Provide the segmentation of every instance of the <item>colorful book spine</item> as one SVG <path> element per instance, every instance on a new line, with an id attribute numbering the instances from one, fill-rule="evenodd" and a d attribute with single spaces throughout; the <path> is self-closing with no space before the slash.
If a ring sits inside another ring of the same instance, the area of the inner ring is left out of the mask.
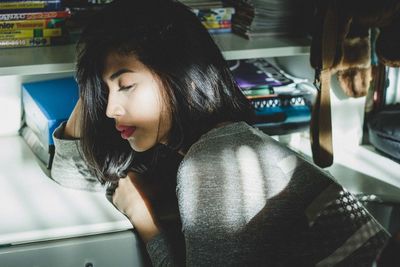
<path id="1" fill-rule="evenodd" d="M 40 12 L 20 13 L 12 13 L 0 14 L 0 21 L 8 21 L 27 20 L 48 19 L 63 18 L 68 18 L 72 15 L 69 9 L 65 9 L 67 10 L 58 11 Z"/>
<path id="2" fill-rule="evenodd" d="M 6 2 L 21 2 L 19 3 L 24 2 L 57 2 L 66 1 L 64 0 L 1 0 L 1 3 Z"/>
<path id="3" fill-rule="evenodd" d="M 202 24 L 208 29 L 214 29 L 227 28 L 231 28 L 232 24 L 231 25 L 231 21 L 224 20 L 222 21 L 202 21 Z"/>
<path id="4" fill-rule="evenodd" d="M 65 21 L 64 19 L 60 18 L 58 19 L 51 19 L 29 20 L 22 20 L 14 21 L 0 22 L 0 33 L 8 31 L 27 29 L 48 28 L 59 28 L 63 26 Z"/>
<path id="5" fill-rule="evenodd" d="M 4 1 L 2 0 L 0 3 L 0 11 L 1 13 L 22 12 L 37 12 L 46 11 L 57 10 L 61 10 L 62 8 L 61 0 L 36 1 Z"/>
<path id="6" fill-rule="evenodd" d="M 207 29 L 210 34 L 216 34 L 227 33 L 231 33 L 232 31 L 232 29 L 230 28 L 219 28 L 217 29 Z"/>
<path id="7" fill-rule="evenodd" d="M 218 8 L 198 9 L 192 9 L 195 14 L 200 18 L 210 19 L 215 20 L 229 20 L 231 19 L 233 14 L 235 14 L 235 9 L 231 7 L 227 7 L 223 8 Z"/>
<path id="8" fill-rule="evenodd" d="M 258 87 L 260 88 L 245 89 L 241 89 L 242 93 L 249 99 L 265 98 L 272 97 L 276 97 L 277 95 L 276 93 L 275 95 L 274 89 L 268 86 L 263 87 L 265 88 Z"/>
<path id="9" fill-rule="evenodd" d="M 50 37 L 36 37 L 34 38 L 27 38 L 13 39 L 9 39 L 3 40 L 5 39 L 0 39 L 0 48 L 6 48 L 23 47 L 27 47 L 46 46 L 52 44 L 52 38 Z"/>
<path id="10" fill-rule="evenodd" d="M 223 8 L 196 8 L 192 9 L 203 25 L 209 32 L 214 34 L 223 33 L 227 33 L 231 32 L 232 26 L 232 16 L 235 12 L 235 9 L 231 7 L 227 7 Z"/>
<path id="11" fill-rule="evenodd" d="M 42 46 L 59 45 L 63 45 L 69 42 L 69 37 L 64 35 L 63 36 L 55 37 L 37 37 L 29 38 L 7 39 L 0 39 L 0 48 L 8 48 L 27 47 L 37 47 Z"/>
<path id="12" fill-rule="evenodd" d="M 28 29 L 18 30 L 6 32 L 1 32 L 0 35 L 0 39 L 8 39 L 6 40 L 23 38 L 44 37 L 55 37 L 62 36 L 64 31 L 60 28 L 49 29 L 45 28 L 46 29 Z"/>
<path id="13" fill-rule="evenodd" d="M 88 0 L 87 2 L 91 4 L 99 4 L 99 5 L 103 4 L 107 4 L 112 2 L 114 0 Z"/>

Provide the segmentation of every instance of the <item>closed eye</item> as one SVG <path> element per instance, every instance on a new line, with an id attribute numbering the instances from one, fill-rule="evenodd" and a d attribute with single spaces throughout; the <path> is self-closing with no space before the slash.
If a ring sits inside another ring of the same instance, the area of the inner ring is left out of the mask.
<path id="1" fill-rule="evenodd" d="M 122 86 L 117 90 L 120 91 L 126 91 L 132 89 L 134 89 L 136 86 L 136 84 L 132 84 L 127 86 Z"/>

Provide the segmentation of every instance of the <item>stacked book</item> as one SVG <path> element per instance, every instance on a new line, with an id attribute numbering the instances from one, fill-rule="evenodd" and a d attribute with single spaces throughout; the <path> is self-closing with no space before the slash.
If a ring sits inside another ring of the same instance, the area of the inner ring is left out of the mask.
<path id="1" fill-rule="evenodd" d="M 209 32 L 214 34 L 221 33 L 228 33 L 232 31 L 232 17 L 236 10 L 232 7 L 224 7 L 221 1 L 211 1 L 181 0 L 181 2 L 191 8 L 192 10 L 200 20 L 203 25 Z"/>
<path id="2" fill-rule="evenodd" d="M 181 0 L 179 1 L 191 8 L 218 8 L 223 7 L 222 2 L 221 0 L 208 0 L 210 1 L 204 0 Z"/>
<path id="3" fill-rule="evenodd" d="M 232 20 L 232 28 L 235 33 L 248 39 L 253 37 L 264 36 L 286 35 L 293 36 L 301 36 L 305 35 L 307 21 L 306 17 L 309 12 L 307 8 L 307 1 L 285 0 L 224 0 L 224 4 L 234 7 L 236 12 Z"/>
<path id="4" fill-rule="evenodd" d="M 28 47 L 64 44 L 68 42 L 68 33 L 65 28 L 65 19 L 70 16 L 69 10 L 62 7 L 62 0 L 43 0 L 39 1 L 33 0 L 27 0 L 23 1 L 19 0 L 1 0 L 0 5 L 0 48 L 15 47 Z"/>
<path id="5" fill-rule="evenodd" d="M 256 116 L 255 125 L 271 135 L 284 134 L 301 130 L 308 128 L 311 117 L 311 113 L 309 97 L 309 91 L 299 89 L 297 81 L 290 77 L 281 70 L 269 62 L 264 58 L 253 59 L 233 60 L 228 61 L 231 71 L 238 85 L 244 94 L 249 100 L 255 111 Z"/>
<path id="6" fill-rule="evenodd" d="M 26 83 L 22 84 L 22 101 L 24 116 L 24 122 L 23 126 L 20 130 L 21 135 L 38 159 L 49 169 L 51 168 L 54 151 L 54 141 L 52 135 L 53 131 L 64 121 L 68 119 L 78 99 L 79 95 L 78 85 L 73 77 Z"/>

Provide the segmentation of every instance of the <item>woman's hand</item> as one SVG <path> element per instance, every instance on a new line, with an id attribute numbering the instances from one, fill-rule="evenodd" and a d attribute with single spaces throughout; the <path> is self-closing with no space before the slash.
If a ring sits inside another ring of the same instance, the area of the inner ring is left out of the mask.
<path id="1" fill-rule="evenodd" d="M 135 173 L 129 172 L 126 178 L 120 179 L 113 195 L 112 201 L 119 211 L 126 215 L 140 235 L 144 242 L 146 242 L 150 240 L 160 232 L 160 231 L 155 222 L 150 201 L 148 196 L 151 193 L 144 183 L 138 177 Z"/>

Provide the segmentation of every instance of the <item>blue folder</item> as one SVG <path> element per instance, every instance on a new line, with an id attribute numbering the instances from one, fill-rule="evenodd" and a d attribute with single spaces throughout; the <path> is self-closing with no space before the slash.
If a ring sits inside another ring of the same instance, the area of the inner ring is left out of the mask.
<path id="1" fill-rule="evenodd" d="M 26 123 L 33 131 L 37 136 L 43 146 L 46 147 L 54 144 L 52 136 L 53 131 L 64 121 L 68 119 L 79 97 L 79 91 L 77 83 L 73 77 L 68 77 L 66 78 L 26 83 L 22 84 L 22 98 L 24 114 Z"/>

